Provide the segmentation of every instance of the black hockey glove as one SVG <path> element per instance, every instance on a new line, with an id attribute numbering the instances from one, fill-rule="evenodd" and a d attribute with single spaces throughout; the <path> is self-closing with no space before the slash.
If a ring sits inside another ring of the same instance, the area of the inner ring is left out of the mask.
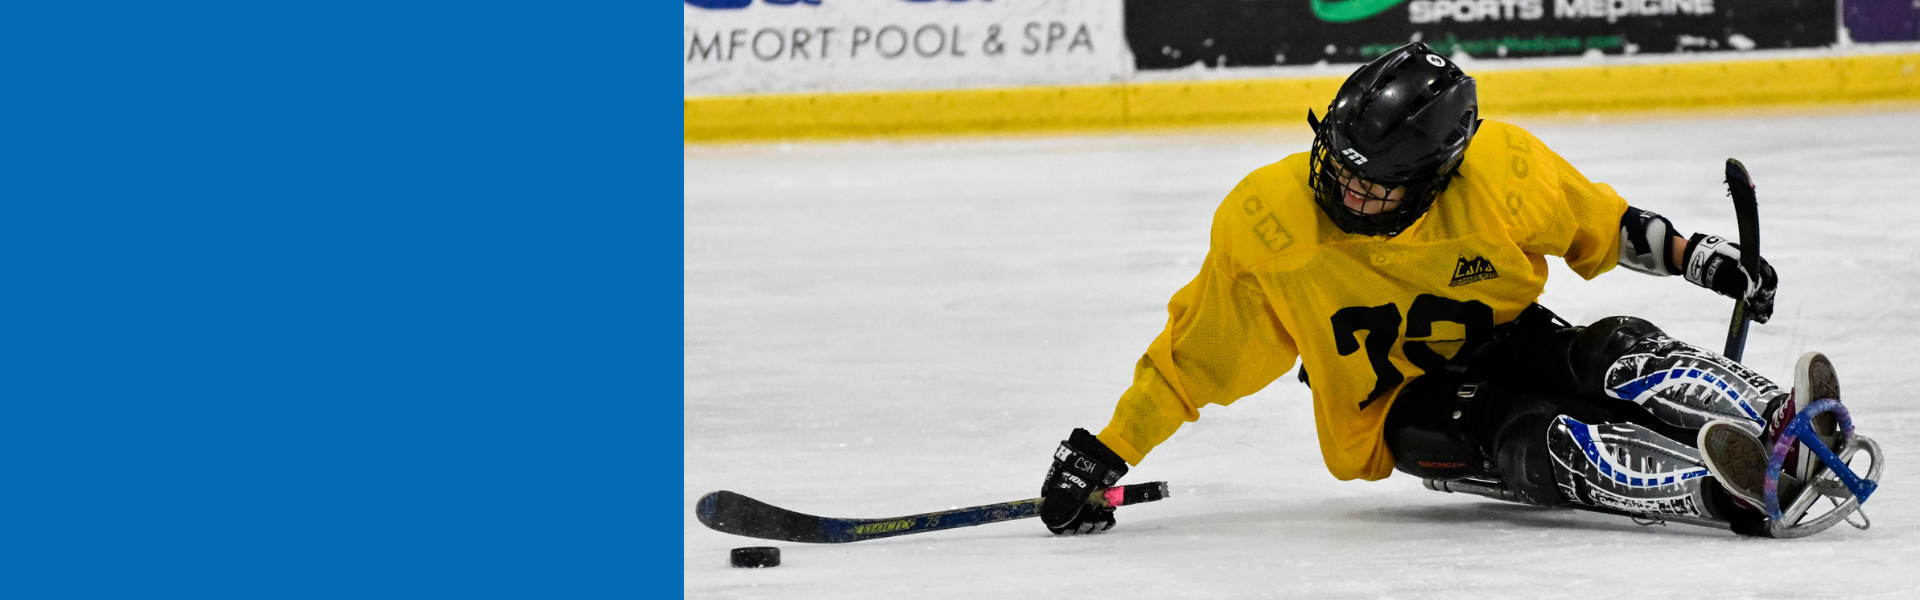
<path id="1" fill-rule="evenodd" d="M 1128 465 L 1085 429 L 1075 429 L 1056 451 L 1042 490 L 1043 503 L 1040 514 L 1042 522 L 1055 534 L 1093 533 L 1110 529 L 1115 523 L 1113 508 L 1093 501 L 1091 497 L 1095 492 L 1112 486 L 1128 471 Z"/>
<path id="2" fill-rule="evenodd" d="M 1773 268 L 1762 257 L 1758 262 L 1760 274 L 1747 273 L 1742 263 L 1739 245 L 1720 237 L 1697 233 L 1691 237 L 1684 252 L 1684 279 L 1728 297 L 1746 301 L 1750 318 L 1755 322 L 1766 323 L 1771 317 L 1777 285 L 1777 276 Z"/>

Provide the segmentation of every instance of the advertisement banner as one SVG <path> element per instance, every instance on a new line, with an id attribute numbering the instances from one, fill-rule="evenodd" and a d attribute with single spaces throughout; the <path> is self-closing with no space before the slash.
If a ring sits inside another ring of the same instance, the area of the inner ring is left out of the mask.
<path id="1" fill-rule="evenodd" d="M 771 93 L 865 91 L 1108 83 L 1121 80 L 1131 69 L 1122 32 L 1122 6 L 1113 0 L 684 0 L 684 92 L 687 96 Z"/>
<path id="2" fill-rule="evenodd" d="M 1125 0 L 1126 37 L 1139 70 L 1161 70 L 1191 67 L 1256 66 L 1364 62 L 1410 41 L 1423 41 L 1443 53 L 1462 53 L 1478 58 L 1579 55 L 1595 51 L 1612 55 L 1824 46 L 1837 42 L 1836 6 L 1833 0 Z"/>
<path id="3" fill-rule="evenodd" d="M 1843 0 L 1844 23 L 1853 42 L 1895 42 L 1920 41 L 1920 0 Z"/>

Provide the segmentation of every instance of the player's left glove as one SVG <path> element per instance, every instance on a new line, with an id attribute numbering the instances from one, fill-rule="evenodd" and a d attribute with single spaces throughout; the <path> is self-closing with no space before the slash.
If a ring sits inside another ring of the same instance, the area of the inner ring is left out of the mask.
<path id="1" fill-rule="evenodd" d="M 1748 273 L 1741 263 L 1741 250 L 1737 244 L 1720 237 L 1697 233 L 1690 238 L 1684 253 L 1684 276 L 1686 280 L 1730 298 L 1745 300 L 1750 318 L 1757 323 L 1767 323 L 1773 310 L 1777 279 L 1774 269 L 1762 258 L 1757 261 L 1759 273 Z"/>
<path id="2" fill-rule="evenodd" d="M 1093 533 L 1110 529 L 1115 523 L 1114 508 L 1092 502 L 1091 495 L 1096 491 L 1113 486 L 1128 470 L 1128 464 L 1085 429 L 1075 429 L 1056 451 L 1042 490 L 1043 503 L 1040 514 L 1042 522 L 1055 534 Z"/>

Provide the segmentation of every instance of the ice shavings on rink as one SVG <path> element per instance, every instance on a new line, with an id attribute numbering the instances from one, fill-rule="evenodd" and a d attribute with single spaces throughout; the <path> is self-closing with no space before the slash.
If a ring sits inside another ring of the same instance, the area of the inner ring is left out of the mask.
<path id="1" fill-rule="evenodd" d="M 1213 210 L 1244 173 L 1307 147 L 1304 129 L 1239 133 L 700 148 L 685 153 L 685 592 L 697 598 L 1269 598 L 1906 598 L 1920 596 L 1920 500 L 1904 490 L 1920 479 L 1920 376 L 1912 366 L 1920 357 L 1920 112 L 1690 119 L 1522 123 L 1595 181 L 1610 183 L 1633 204 L 1665 214 L 1684 232 L 1736 233 L 1721 174 L 1725 158 L 1741 158 L 1757 182 L 1765 254 L 1782 278 L 1774 320 L 1752 328 L 1746 363 L 1785 384 L 1798 354 L 1816 348 L 1833 356 L 1859 429 L 1888 449 L 1884 490 L 1865 506 L 1875 525 L 1868 532 L 1841 527 L 1798 541 L 1757 540 L 1688 525 L 1640 526 L 1627 519 L 1428 491 L 1407 474 L 1377 482 L 1335 481 L 1321 463 L 1307 390 L 1289 375 L 1230 407 L 1209 406 L 1122 482 L 1170 481 L 1169 500 L 1121 509 L 1113 532 L 1057 539 L 1032 520 L 842 545 L 801 545 L 727 536 L 699 526 L 691 508 L 702 494 L 723 488 L 816 516 L 886 517 L 1034 497 L 1056 444 L 1075 426 L 1099 430 L 1166 316 L 1165 303 L 1200 268 Z M 1619 268 L 1587 283 L 1551 258 L 1553 273 L 1542 302 L 1577 324 L 1616 314 L 1646 317 L 1679 339 L 1719 347 L 1732 303 L 1675 278 L 1652 278 Z M 781 546 L 783 566 L 749 571 L 727 566 L 730 547 Z"/>

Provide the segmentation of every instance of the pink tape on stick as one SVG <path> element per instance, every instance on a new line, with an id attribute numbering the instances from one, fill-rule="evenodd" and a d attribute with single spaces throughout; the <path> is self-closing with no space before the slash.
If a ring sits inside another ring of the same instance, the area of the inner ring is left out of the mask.
<path id="1" fill-rule="evenodd" d="M 1108 507 L 1117 507 L 1124 504 L 1124 488 L 1117 487 L 1108 488 L 1104 494 Z"/>

